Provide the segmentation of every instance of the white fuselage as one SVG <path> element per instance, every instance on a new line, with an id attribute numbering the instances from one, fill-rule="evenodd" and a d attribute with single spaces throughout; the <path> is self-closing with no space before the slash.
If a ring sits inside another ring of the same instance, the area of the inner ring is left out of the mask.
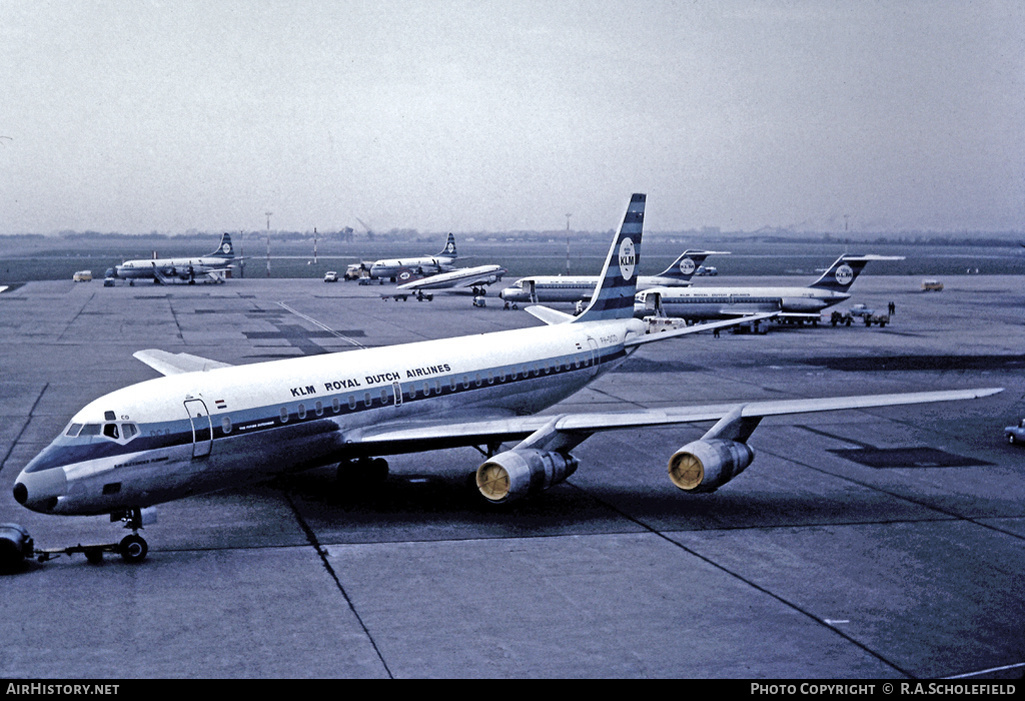
<path id="1" fill-rule="evenodd" d="M 192 274 L 196 276 L 204 275 L 209 271 L 223 269 L 229 265 L 230 261 L 220 258 L 203 256 L 190 258 L 154 259 L 141 259 L 126 261 L 115 268 L 117 276 L 124 279 L 150 279 L 156 277 L 156 271 L 166 277 Z"/>
<path id="2" fill-rule="evenodd" d="M 537 276 L 518 279 L 514 284 L 502 290 L 499 295 L 504 301 L 520 303 L 571 302 L 590 299 L 598 280 L 597 276 Z M 636 286 L 640 290 L 658 286 L 689 286 L 691 282 L 675 278 L 659 276 L 638 276 Z"/>
<path id="3" fill-rule="evenodd" d="M 470 287 L 476 285 L 486 285 L 491 284 L 501 279 L 507 270 L 497 265 L 484 265 L 470 268 L 458 269 L 416 280 L 398 286 L 397 290 L 438 289 L 449 289 L 459 287 Z"/>
<path id="4" fill-rule="evenodd" d="M 256 480 L 271 475 L 369 455 L 359 436 L 393 422 L 452 420 L 466 417 L 499 419 L 535 412 L 559 401 L 583 387 L 600 372 L 617 366 L 630 352 L 623 345 L 628 328 L 636 332 L 640 322 L 621 319 L 530 328 L 171 375 L 128 386 L 91 402 L 73 417 L 68 427 L 26 467 L 16 480 L 15 495 L 27 508 L 53 514 L 95 514 L 149 505 Z"/>
<path id="5" fill-rule="evenodd" d="M 416 272 L 420 270 L 429 275 L 454 270 L 454 258 L 437 256 L 397 259 L 389 259 L 379 260 L 373 263 L 370 268 L 370 278 L 395 278 L 404 268 Z"/>
<path id="6" fill-rule="evenodd" d="M 809 287 L 707 287 L 700 286 L 691 288 L 665 287 L 647 289 L 637 293 L 635 297 L 635 316 L 644 316 L 654 311 L 653 295 L 658 295 L 663 313 L 672 317 L 701 320 L 730 318 L 742 315 L 777 311 L 804 314 L 815 313 L 848 299 L 849 293 Z"/>

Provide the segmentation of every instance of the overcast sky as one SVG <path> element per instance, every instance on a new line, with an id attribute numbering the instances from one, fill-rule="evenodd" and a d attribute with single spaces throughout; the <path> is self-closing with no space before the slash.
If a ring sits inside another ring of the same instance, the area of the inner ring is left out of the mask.
<path id="1" fill-rule="evenodd" d="M 780 225 L 842 232 L 846 214 L 852 230 L 1025 230 L 1025 2 L 915 1 L 574 1 L 318 0 L 82 1 L 0 0 L 0 233 L 98 230 L 131 233 L 264 229 L 271 210 L 271 229 L 328 231 L 364 221 L 374 229 L 415 228 L 423 232 L 565 228 L 603 231 L 616 226 L 632 192 L 648 192 L 648 228 L 669 231 L 715 225 L 729 231 Z"/>

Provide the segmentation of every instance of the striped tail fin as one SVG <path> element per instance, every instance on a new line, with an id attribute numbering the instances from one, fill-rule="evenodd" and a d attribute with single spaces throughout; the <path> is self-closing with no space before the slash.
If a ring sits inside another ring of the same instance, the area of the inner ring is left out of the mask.
<path id="1" fill-rule="evenodd" d="M 458 257 L 456 247 L 455 239 L 453 233 L 449 232 L 445 248 L 441 252 L 437 254 L 437 257 L 451 258 L 453 259 Z"/>
<path id="2" fill-rule="evenodd" d="M 903 256 L 859 255 L 850 255 L 846 254 L 840 256 L 820 278 L 808 287 L 830 290 L 836 292 L 846 292 L 850 287 L 869 261 L 878 260 L 903 260 Z"/>
<path id="3" fill-rule="evenodd" d="M 226 232 L 222 234 L 217 250 L 216 249 L 206 256 L 209 257 L 213 257 L 229 259 L 234 258 L 234 252 L 230 234 Z"/>
<path id="4" fill-rule="evenodd" d="M 587 321 L 625 318 L 632 318 L 636 285 L 636 271 L 639 261 L 646 194 L 632 194 L 632 196 L 621 226 L 610 248 L 604 267 L 589 304 L 583 313 L 576 317 L 575 321 Z"/>
<path id="5" fill-rule="evenodd" d="M 727 255 L 731 252 L 723 251 L 714 251 L 687 249 L 665 270 L 656 277 L 668 278 L 685 282 L 689 281 L 703 264 L 706 258 L 712 255 Z"/>

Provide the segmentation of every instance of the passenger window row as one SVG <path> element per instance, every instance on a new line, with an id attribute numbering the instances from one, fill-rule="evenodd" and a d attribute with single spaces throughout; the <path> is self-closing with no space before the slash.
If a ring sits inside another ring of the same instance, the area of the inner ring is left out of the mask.
<path id="1" fill-rule="evenodd" d="M 594 363 L 590 353 L 584 353 L 571 358 L 526 364 L 498 370 L 489 370 L 485 376 L 480 373 L 449 376 L 447 384 L 450 392 L 457 391 L 460 386 L 464 389 L 483 386 L 485 382 L 489 385 L 511 381 L 588 367 Z M 443 394 L 444 390 L 442 380 L 438 378 L 421 382 L 395 383 L 390 387 L 381 387 L 376 390 L 377 396 L 371 390 L 360 394 L 349 394 L 344 401 L 351 412 L 360 407 L 365 408 L 382 407 L 395 403 L 395 389 L 402 391 L 402 400 L 415 399 L 419 394 L 424 397 Z M 280 423 L 286 423 L 294 416 L 299 420 L 304 420 L 312 413 L 319 417 L 324 415 L 327 407 L 318 399 L 312 407 L 302 403 L 296 405 L 294 415 L 288 406 L 280 407 L 279 417 Z M 331 411 L 336 414 L 342 411 L 343 399 L 336 396 L 331 399 Z M 231 431 L 230 422 L 224 425 L 225 434 Z"/>

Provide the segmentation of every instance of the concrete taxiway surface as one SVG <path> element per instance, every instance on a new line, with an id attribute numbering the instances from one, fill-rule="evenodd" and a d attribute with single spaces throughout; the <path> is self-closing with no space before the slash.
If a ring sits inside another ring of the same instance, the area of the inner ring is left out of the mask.
<path id="1" fill-rule="evenodd" d="M 93 566 L 80 555 L 37 564 L 2 579 L 0 676 L 63 678 L 204 677 L 614 677 L 847 678 L 1020 677 L 1025 656 L 1025 448 L 1005 443 L 1002 429 L 1025 413 L 1025 331 L 1020 278 L 980 276 L 948 277 L 943 293 L 921 293 L 918 278 L 861 276 L 852 301 L 897 310 L 887 328 L 775 328 L 766 335 L 703 334 L 651 345 L 553 412 L 1002 385 L 1004 393 L 978 401 L 765 419 L 751 440 L 757 458 L 744 474 L 712 495 L 688 496 L 670 485 L 666 459 L 708 426 L 615 432 L 592 436 L 574 451 L 582 465 L 569 480 L 537 498 L 497 509 L 482 504 L 466 481 L 482 459 L 473 448 L 394 457 L 386 484 L 367 491 L 337 481 L 331 469 L 315 470 L 254 487 L 161 505 L 158 522 L 143 529 L 151 550 L 145 563 L 129 566 L 113 556 Z M 26 525 L 40 548 L 116 541 L 123 531 L 105 518 L 53 517 L 29 512 L 15 503 L 10 488 L 19 470 L 66 425 L 74 411 L 101 394 L 156 375 L 130 354 L 153 347 L 236 364 L 540 324 L 523 311 L 471 307 L 469 297 L 438 294 L 432 303 L 381 301 L 379 287 L 305 280 L 243 279 L 212 287 L 104 286 L 99 283 L 38 282 L 0 293 L 0 520 Z M 756 282 L 724 277 L 715 284 Z"/>

